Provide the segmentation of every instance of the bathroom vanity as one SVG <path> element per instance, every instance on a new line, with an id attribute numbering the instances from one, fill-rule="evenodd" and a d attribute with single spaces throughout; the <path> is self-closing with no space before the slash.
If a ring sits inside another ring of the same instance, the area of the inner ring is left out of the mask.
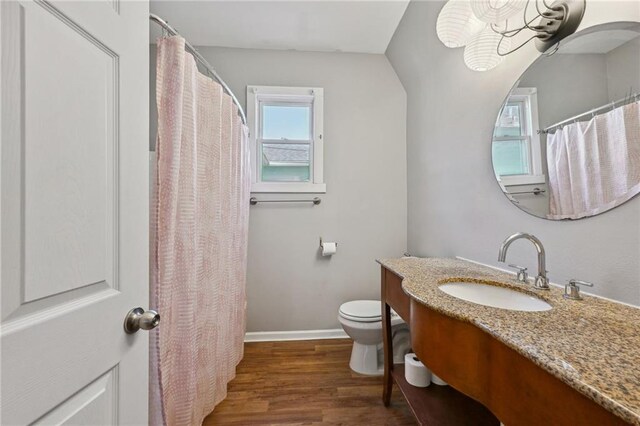
<path id="1" fill-rule="evenodd" d="M 468 396 L 450 386 L 440 386 L 432 384 L 426 388 L 414 387 L 406 381 L 404 371 L 404 364 L 394 364 L 392 342 L 390 308 L 394 310 L 406 323 L 410 325 L 410 318 L 411 306 L 410 297 L 404 293 L 401 287 L 402 279 L 391 271 L 383 266 L 382 271 L 381 289 L 384 356 L 383 401 L 385 406 L 390 405 L 392 386 L 394 381 L 405 398 L 412 412 L 420 425 L 450 425 L 497 426 L 501 423 L 486 407 Z"/>
<path id="2" fill-rule="evenodd" d="M 398 384 L 420 424 L 499 424 L 491 412 L 506 425 L 640 425 L 640 309 L 589 296 L 580 301 L 564 299 L 562 289 L 553 287 L 548 291 L 533 290 L 531 285 L 518 282 L 512 275 L 462 260 L 430 258 L 405 258 L 378 261 L 382 266 L 383 327 L 385 358 L 383 402 L 389 404 L 393 380 Z M 390 307 L 410 324 L 413 350 L 424 364 L 452 387 L 442 388 L 433 384 L 427 388 L 415 388 L 406 383 L 402 366 L 391 364 Z M 552 309 L 534 312 L 502 309 L 465 301 L 445 293 L 439 286 L 452 282 L 487 284 L 517 291 L 550 304 Z"/>

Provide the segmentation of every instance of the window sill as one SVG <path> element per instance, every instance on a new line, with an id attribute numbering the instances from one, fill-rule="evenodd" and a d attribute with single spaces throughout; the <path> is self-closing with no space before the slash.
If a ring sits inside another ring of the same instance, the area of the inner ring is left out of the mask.
<path id="1" fill-rule="evenodd" d="M 521 176 L 505 176 L 500 178 L 501 184 L 505 186 L 522 185 L 542 184 L 546 183 L 546 179 L 545 175 L 525 175 Z"/>
<path id="2" fill-rule="evenodd" d="M 270 183 L 261 182 L 259 183 L 252 183 L 251 189 L 251 193 L 326 193 L 326 184 L 302 182 L 304 183 L 285 182 L 281 183 L 269 182 Z"/>

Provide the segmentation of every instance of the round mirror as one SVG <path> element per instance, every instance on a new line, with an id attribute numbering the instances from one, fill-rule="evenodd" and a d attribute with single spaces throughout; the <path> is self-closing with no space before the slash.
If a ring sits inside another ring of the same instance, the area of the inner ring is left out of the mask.
<path id="1" fill-rule="evenodd" d="M 584 218 L 605 212 L 631 199 L 640 192 L 640 23 L 623 22 L 599 25 L 577 33 L 563 41 L 555 53 L 541 56 L 521 76 L 505 101 L 498 115 L 492 141 L 492 157 L 494 173 L 502 191 L 516 206 L 537 217 L 556 220 L 570 220 Z"/>

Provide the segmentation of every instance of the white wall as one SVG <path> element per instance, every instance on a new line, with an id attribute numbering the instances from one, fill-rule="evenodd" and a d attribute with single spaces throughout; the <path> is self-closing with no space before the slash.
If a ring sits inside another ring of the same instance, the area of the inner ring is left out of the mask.
<path id="1" fill-rule="evenodd" d="M 213 48 L 198 49 L 216 69 L 244 105 L 247 85 L 312 86 L 324 88 L 324 173 L 327 190 L 319 206 L 296 204 L 263 204 L 251 207 L 249 245 L 248 292 L 248 331 L 305 330 L 339 328 L 337 314 L 340 303 L 355 299 L 378 299 L 380 290 L 380 268 L 375 262 L 376 258 L 401 256 L 406 249 L 407 211 L 406 166 L 406 94 L 397 76 L 384 55 Z M 318 253 L 320 235 L 326 240 L 339 242 L 338 253 L 332 258 L 322 258 Z M 315 195 L 294 195 L 295 198 L 310 198 Z M 269 198 L 268 194 L 256 194 L 261 198 Z"/>
<path id="2" fill-rule="evenodd" d="M 640 197 L 602 215 L 574 222 L 558 222 L 535 218 L 513 206 L 502 193 L 494 178 L 491 162 L 491 139 L 496 116 L 512 85 L 539 54 L 531 44 L 512 55 L 496 69 L 482 73 L 471 71 L 464 64 L 461 49 L 446 49 L 437 38 L 434 27 L 443 2 L 411 2 L 386 53 L 407 91 L 408 235 L 408 244 L 410 252 L 424 256 L 460 256 L 495 265 L 499 246 L 505 237 L 517 231 L 531 232 L 541 238 L 547 250 L 547 266 L 552 282 L 562 283 L 573 277 L 595 282 L 595 293 L 640 306 Z M 618 20 L 640 20 L 640 3 L 633 1 L 589 1 L 582 27 Z M 508 252 L 508 262 L 528 266 L 533 273 L 536 269 L 535 251 L 527 241 L 517 241 Z M 576 74 L 580 70 L 566 70 Z"/>

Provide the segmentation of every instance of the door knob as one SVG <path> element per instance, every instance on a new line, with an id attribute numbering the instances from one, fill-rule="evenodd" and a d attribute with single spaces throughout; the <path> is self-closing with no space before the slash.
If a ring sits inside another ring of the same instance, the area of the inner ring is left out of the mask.
<path id="1" fill-rule="evenodd" d="M 126 333 L 131 334 L 136 333 L 139 329 L 150 330 L 158 326 L 160 321 L 160 316 L 155 310 L 149 310 L 145 311 L 142 307 L 137 307 L 128 312 L 125 318 L 124 325 L 124 329 Z"/>

